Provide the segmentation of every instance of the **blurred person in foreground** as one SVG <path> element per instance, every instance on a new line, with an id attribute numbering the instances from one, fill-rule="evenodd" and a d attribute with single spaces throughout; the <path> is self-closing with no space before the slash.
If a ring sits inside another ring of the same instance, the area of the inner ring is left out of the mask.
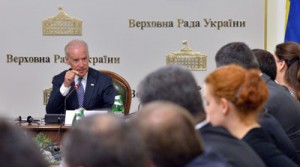
<path id="1" fill-rule="evenodd" d="M 146 157 L 144 143 L 135 129 L 131 127 L 121 118 L 111 114 L 98 114 L 96 115 L 88 116 L 79 121 L 75 128 L 71 129 L 63 141 L 63 161 L 62 166 L 67 167 L 101 167 L 99 166 L 108 167 L 148 167 L 150 164 Z"/>
<path id="2" fill-rule="evenodd" d="M 257 155 L 245 142 L 241 141 L 234 137 L 225 129 L 221 127 L 212 127 L 210 123 L 205 120 L 206 115 L 204 111 L 202 99 L 197 83 L 192 73 L 188 70 L 178 65 L 168 65 L 154 71 L 146 76 L 140 83 L 138 87 L 138 97 L 142 105 L 144 105 L 153 101 L 162 100 L 172 102 L 185 108 L 193 116 L 195 124 L 195 128 L 201 136 L 204 142 L 204 153 L 200 157 L 190 164 L 190 166 L 231 166 L 240 167 L 265 166 L 262 161 Z M 243 149 L 243 154 L 239 153 Z"/>
<path id="3" fill-rule="evenodd" d="M 150 103 L 144 106 L 138 114 L 134 118 L 129 121 L 132 126 L 138 129 L 139 132 L 144 140 L 146 144 L 148 154 L 150 158 L 153 162 L 154 166 L 159 167 L 182 167 L 188 164 L 198 156 L 202 154 L 203 147 L 199 136 L 194 128 L 194 122 L 190 114 L 183 108 L 175 104 L 168 102 L 156 102 Z"/>
<path id="4" fill-rule="evenodd" d="M 19 127 L 14 126 L 8 123 L 7 120 L 0 119 L 0 135 L 1 133 L 0 140 L 0 162 L 1 166 L 10 167 L 46 167 L 50 165 L 45 161 L 45 160 L 40 150 L 36 144 L 33 140 L 31 136 L 26 135 L 23 129 L 19 129 Z"/>

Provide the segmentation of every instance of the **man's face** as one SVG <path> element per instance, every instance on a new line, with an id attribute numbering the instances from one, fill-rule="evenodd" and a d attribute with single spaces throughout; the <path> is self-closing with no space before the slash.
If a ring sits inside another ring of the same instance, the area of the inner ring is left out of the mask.
<path id="1" fill-rule="evenodd" d="M 89 58 L 87 54 L 86 50 L 82 45 L 81 47 L 73 48 L 69 49 L 69 57 L 66 57 L 66 62 L 71 66 L 72 70 L 74 70 L 78 71 L 78 75 L 79 77 L 83 77 L 88 71 L 89 67 Z"/>

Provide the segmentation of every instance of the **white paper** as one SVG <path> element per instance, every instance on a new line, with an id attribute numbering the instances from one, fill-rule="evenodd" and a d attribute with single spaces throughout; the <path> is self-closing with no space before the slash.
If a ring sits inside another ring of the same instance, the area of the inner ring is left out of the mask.
<path id="1" fill-rule="evenodd" d="M 81 109 L 71 110 L 66 110 L 65 119 L 65 126 L 72 126 L 73 118 L 76 112 L 77 113 L 78 113 L 83 109 L 79 108 Z M 90 116 L 96 114 L 103 114 L 108 113 L 108 111 L 102 110 L 84 110 L 84 116 Z"/>

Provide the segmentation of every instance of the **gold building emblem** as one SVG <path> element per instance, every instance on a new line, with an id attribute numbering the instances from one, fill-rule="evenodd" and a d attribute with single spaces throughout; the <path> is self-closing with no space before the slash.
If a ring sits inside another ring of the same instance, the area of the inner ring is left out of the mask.
<path id="1" fill-rule="evenodd" d="M 178 52 L 173 52 L 166 56 L 166 64 L 176 64 L 184 66 L 190 70 L 195 71 L 200 71 L 207 70 L 207 56 L 198 52 L 194 52 L 188 45 L 186 40 L 183 41 L 184 48 L 183 48 Z"/>
<path id="2" fill-rule="evenodd" d="M 43 28 L 43 35 L 46 36 L 81 36 L 82 34 L 82 20 L 72 17 L 71 17 L 66 13 L 64 12 L 62 7 L 60 7 L 58 8 L 59 12 L 55 17 L 51 17 L 43 20 L 42 22 Z"/>

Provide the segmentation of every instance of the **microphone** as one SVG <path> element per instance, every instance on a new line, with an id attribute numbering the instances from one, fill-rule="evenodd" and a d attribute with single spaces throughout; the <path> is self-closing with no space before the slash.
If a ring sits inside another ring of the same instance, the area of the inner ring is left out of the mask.
<path id="1" fill-rule="evenodd" d="M 81 86 L 77 84 L 75 84 L 74 88 L 67 94 L 64 100 L 64 110 L 66 114 L 66 101 L 71 94 Z"/>

